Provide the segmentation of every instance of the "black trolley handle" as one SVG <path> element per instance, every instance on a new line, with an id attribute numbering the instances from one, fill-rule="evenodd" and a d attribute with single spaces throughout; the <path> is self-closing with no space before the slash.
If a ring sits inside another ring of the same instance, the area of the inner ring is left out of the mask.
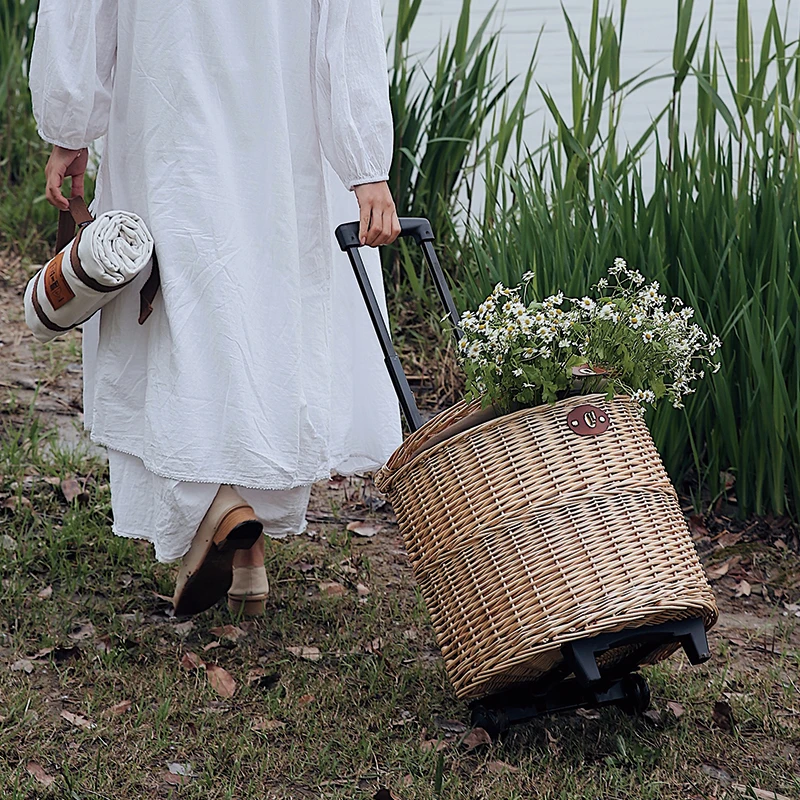
<path id="1" fill-rule="evenodd" d="M 356 278 L 382 349 L 386 365 L 403 412 L 412 433 L 418 430 L 423 423 L 409 384 L 391 340 L 388 328 L 384 320 L 359 251 L 360 244 L 359 237 L 360 223 L 352 222 L 337 226 L 335 233 L 339 245 L 349 256 Z M 461 338 L 461 332 L 458 324 L 460 318 L 433 246 L 434 237 L 429 220 L 422 218 L 400 218 L 401 236 L 413 238 L 422 249 L 439 296 L 453 328 L 453 332 L 456 342 Z"/>

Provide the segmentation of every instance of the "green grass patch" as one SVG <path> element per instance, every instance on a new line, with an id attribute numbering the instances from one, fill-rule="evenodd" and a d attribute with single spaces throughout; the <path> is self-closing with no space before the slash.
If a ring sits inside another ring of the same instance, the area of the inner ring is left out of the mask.
<path id="1" fill-rule="evenodd" d="M 632 719 L 615 710 L 552 717 L 515 729 L 502 741 L 469 751 L 463 742 L 470 714 L 453 696 L 397 533 L 383 518 L 384 531 L 373 539 L 356 539 L 344 528 L 358 489 L 317 487 L 311 534 L 268 546 L 268 569 L 272 586 L 266 617 L 252 622 L 232 619 L 223 605 L 188 621 L 171 619 L 163 595 L 171 595 L 173 567 L 154 563 L 150 546 L 110 534 L 110 497 L 104 465 L 88 455 L 61 450 L 56 439 L 31 418 L 14 428 L 7 424 L 0 439 L 0 497 L 3 536 L 0 556 L 0 781 L 4 798 L 237 798 L 371 798 L 384 786 L 397 798 L 632 798 L 743 797 L 736 784 L 797 796 L 800 790 L 797 682 L 800 660 L 796 620 L 774 610 L 769 640 L 755 630 L 730 636 L 728 629 L 713 637 L 714 661 L 693 669 L 680 656 L 647 671 L 658 714 Z M 222 668 L 237 684 L 231 697 L 213 688 L 214 667 Z M 735 721 L 731 730 L 714 723 L 715 702 L 729 705 Z M 60 481 L 75 477 L 82 494 L 67 504 Z M 206 669 L 183 666 L 188 652 L 205 661 Z M 329 595 L 326 583 L 343 588 Z"/>

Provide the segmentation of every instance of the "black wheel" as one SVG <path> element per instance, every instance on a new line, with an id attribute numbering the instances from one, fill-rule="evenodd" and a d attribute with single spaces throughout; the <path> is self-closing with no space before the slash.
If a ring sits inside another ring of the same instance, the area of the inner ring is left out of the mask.
<path id="1" fill-rule="evenodd" d="M 510 726 L 506 715 L 503 711 L 496 709 L 487 709 L 482 706 L 477 706 L 472 709 L 471 721 L 473 727 L 479 727 L 484 729 L 492 739 L 495 739 L 507 730 Z"/>
<path id="2" fill-rule="evenodd" d="M 641 715 L 649 708 L 651 697 L 648 684 L 644 677 L 637 673 L 633 673 L 623 678 L 622 685 L 625 697 L 619 702 L 619 706 L 627 713 L 631 715 Z"/>

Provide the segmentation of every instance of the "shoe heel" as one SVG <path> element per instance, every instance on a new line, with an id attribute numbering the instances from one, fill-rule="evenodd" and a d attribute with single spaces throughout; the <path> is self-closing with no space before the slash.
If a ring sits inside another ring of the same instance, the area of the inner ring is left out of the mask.
<path id="1" fill-rule="evenodd" d="M 264 616 L 266 609 L 266 599 L 255 599 L 235 597 L 228 595 L 228 606 L 231 612 L 235 616 L 239 616 L 240 613 L 244 616 Z"/>
<path id="2" fill-rule="evenodd" d="M 213 538 L 213 542 L 219 550 L 238 549 L 250 549 L 263 531 L 262 523 L 256 519 L 253 509 L 248 506 L 240 506 L 229 511 L 218 524 Z"/>

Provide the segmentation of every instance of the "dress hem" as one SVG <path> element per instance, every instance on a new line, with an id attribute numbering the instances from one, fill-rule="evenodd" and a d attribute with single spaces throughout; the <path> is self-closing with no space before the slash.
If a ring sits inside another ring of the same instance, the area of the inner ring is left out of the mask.
<path id="1" fill-rule="evenodd" d="M 291 482 L 278 484 L 272 483 L 249 483 L 249 478 L 244 479 L 227 476 L 214 476 L 207 478 L 188 477 L 176 472 L 170 474 L 154 468 L 146 459 L 131 449 L 109 443 L 90 431 L 90 438 L 93 443 L 101 446 L 139 459 L 147 470 L 158 477 L 170 480 L 182 481 L 190 483 L 215 484 L 236 486 L 247 489 L 262 490 L 287 490 L 311 485 L 318 482 L 329 480 L 334 469 L 330 468 L 325 472 L 321 472 L 309 479 L 297 479 Z M 364 472 L 374 472 L 381 468 L 384 464 L 375 461 L 371 457 L 363 456 L 370 461 L 368 465 L 342 472 L 335 470 L 339 474 L 344 476 L 353 475 Z M 340 461 L 351 460 L 362 456 L 356 454 L 351 454 Z"/>

